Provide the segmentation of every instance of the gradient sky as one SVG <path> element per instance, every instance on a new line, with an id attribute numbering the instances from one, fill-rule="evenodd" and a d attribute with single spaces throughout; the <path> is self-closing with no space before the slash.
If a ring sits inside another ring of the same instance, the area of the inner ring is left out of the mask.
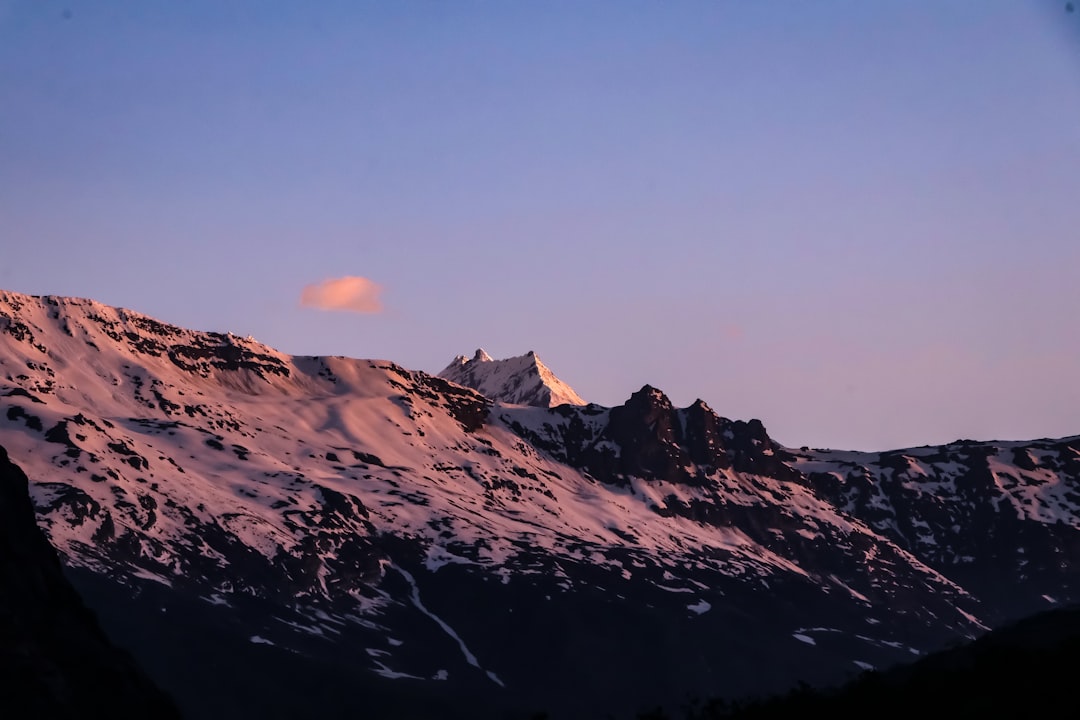
<path id="1" fill-rule="evenodd" d="M 586 399 L 611 406 L 649 382 L 683 406 L 700 396 L 723 416 L 760 419 L 782 444 L 875 449 L 972 439 L 1019 439 L 1080 434 L 1080 15 L 1055 0 L 710 0 L 706 2 L 292 2 L 0 0 L 0 287 L 21 292 L 89 297 L 193 328 L 247 334 L 289 353 L 380 357 L 432 373 L 481 345 L 497 358 L 533 350 Z M 341 276 L 362 276 L 381 286 L 381 313 L 326 312 L 299 305 L 303 287 Z"/>

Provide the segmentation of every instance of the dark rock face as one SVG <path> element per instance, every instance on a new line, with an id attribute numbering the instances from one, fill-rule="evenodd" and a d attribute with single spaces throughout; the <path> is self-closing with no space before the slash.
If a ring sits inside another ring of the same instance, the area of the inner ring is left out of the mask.
<path id="1" fill-rule="evenodd" d="M 613 408 L 603 437 L 609 439 L 621 448 L 615 470 L 618 475 L 633 475 L 675 481 L 688 479 L 682 469 L 690 460 L 683 443 L 684 439 L 680 420 L 668 398 L 658 390 L 647 385 L 635 394 L 622 406 Z M 598 466 L 597 470 L 603 475 L 603 468 Z M 605 480 L 617 479 L 609 476 Z"/>
<path id="2" fill-rule="evenodd" d="M 271 356 L 253 352 L 249 349 L 234 343 L 232 336 L 225 336 L 211 332 L 207 337 L 218 342 L 214 344 L 209 343 L 199 346 L 185 345 L 179 344 L 168 348 L 167 353 L 170 360 L 180 369 L 207 377 L 211 370 L 227 371 L 250 370 L 264 378 L 268 375 L 288 376 L 289 370 L 280 360 Z M 135 336 L 130 339 L 133 343 L 146 343 Z M 136 344 L 136 348 L 143 352 L 144 345 Z"/>
<path id="3" fill-rule="evenodd" d="M 99 717 L 147 718 L 151 717 L 172 718 L 180 716 L 169 698 L 150 683 L 127 655 L 113 646 L 62 573 L 57 555 L 35 524 L 26 475 L 8 459 L 6 450 L 0 446 L 0 685 L 3 689 L 3 703 L 8 710 L 18 708 L 23 717 L 74 718 Z"/>
<path id="4" fill-rule="evenodd" d="M 440 401 L 447 410 L 462 426 L 466 431 L 471 432 L 479 430 L 487 420 L 490 412 L 491 402 L 478 393 L 467 391 L 440 377 L 417 373 L 409 377 L 420 386 L 416 395 L 435 401 Z"/>
<path id="5" fill-rule="evenodd" d="M 789 454 L 770 438 L 760 420 L 734 421 L 719 416 L 700 399 L 686 409 L 676 409 L 664 393 L 646 384 L 625 403 L 607 411 L 606 423 L 590 428 L 586 420 L 606 412 L 596 406 L 563 406 L 551 410 L 569 421 L 554 428 L 560 433 L 557 438 L 545 438 L 517 424 L 515 431 L 568 464 L 587 470 L 595 478 L 605 483 L 622 484 L 632 477 L 666 481 L 671 483 L 701 487 L 711 485 L 708 476 L 719 470 L 766 475 L 786 480 L 796 480 L 801 476 L 786 464 Z"/>
<path id="6" fill-rule="evenodd" d="M 725 449 L 723 433 L 726 424 L 700 398 L 685 411 L 686 422 L 685 445 L 690 458 L 697 465 L 712 465 L 720 470 L 731 466 L 731 457 Z"/>

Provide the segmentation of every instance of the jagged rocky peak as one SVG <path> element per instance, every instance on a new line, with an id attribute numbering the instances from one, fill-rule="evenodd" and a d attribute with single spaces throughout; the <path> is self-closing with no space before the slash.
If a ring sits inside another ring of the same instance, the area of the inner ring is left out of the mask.
<path id="1" fill-rule="evenodd" d="M 482 348 L 478 348 L 470 359 L 467 355 L 457 355 L 447 369 L 447 371 L 456 366 L 463 366 L 470 363 L 491 362 L 495 360 Z"/>
<path id="2" fill-rule="evenodd" d="M 482 348 L 478 348 L 471 358 L 459 355 L 438 375 L 457 384 L 472 388 L 494 401 L 512 404 L 551 407 L 563 405 L 583 405 L 587 404 L 571 387 L 559 379 L 540 359 L 532 350 L 520 356 L 497 360 L 493 358 Z"/>
<path id="3" fill-rule="evenodd" d="M 794 475 L 784 461 L 787 455 L 783 448 L 769 437 L 762 423 L 756 419 L 745 422 L 721 417 L 700 398 L 686 408 L 676 408 L 663 391 L 646 384 L 622 405 L 611 409 L 603 437 L 621 448 L 617 463 L 591 469 L 594 475 L 616 483 L 619 476 L 637 476 L 663 479 L 670 482 L 693 485 L 702 483 L 704 477 L 714 470 L 731 468 L 735 471 L 766 475 L 793 480 Z"/>
<path id="4" fill-rule="evenodd" d="M 638 391 L 632 394 L 626 406 L 639 406 L 653 408 L 660 410 L 672 410 L 673 406 L 670 400 L 663 391 L 650 385 L 646 384 Z"/>

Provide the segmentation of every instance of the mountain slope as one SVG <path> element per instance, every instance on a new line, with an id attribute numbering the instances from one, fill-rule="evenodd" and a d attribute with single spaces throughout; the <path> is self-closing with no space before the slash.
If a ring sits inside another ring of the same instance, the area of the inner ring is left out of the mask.
<path id="1" fill-rule="evenodd" d="M 327 712 L 475 718 L 544 709 L 559 717 L 586 717 L 682 700 L 689 692 L 734 696 L 781 690 L 799 680 L 830 683 L 867 664 L 882 667 L 1056 602 L 1074 601 L 1080 548 L 1076 489 L 1080 440 L 966 444 L 874 454 L 785 449 L 757 422 L 728 421 L 701 402 L 680 410 L 655 388 L 644 387 L 621 406 L 504 404 L 450 381 L 380 361 L 289 356 L 236 336 L 190 331 L 87 300 L 0 293 L 0 440 L 30 473 L 39 521 L 101 617 L 194 717 L 221 717 L 255 708 L 271 717 L 303 712 L 313 692 Z M 205 670 L 205 657 L 242 658 L 225 672 Z M 969 533 L 993 527 L 993 542 L 973 543 Z M 1025 552 L 1003 553 L 1011 539 Z"/>
<path id="2" fill-rule="evenodd" d="M 476 390 L 493 401 L 541 407 L 552 407 L 565 404 L 581 406 L 586 404 L 574 390 L 555 376 L 533 351 L 521 356 L 494 361 L 483 349 L 478 349 L 471 359 L 459 355 L 438 375 L 448 380 Z"/>

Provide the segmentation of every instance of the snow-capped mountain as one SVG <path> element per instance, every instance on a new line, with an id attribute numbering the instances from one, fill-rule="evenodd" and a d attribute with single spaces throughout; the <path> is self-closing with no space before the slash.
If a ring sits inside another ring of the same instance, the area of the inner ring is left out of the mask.
<path id="1" fill-rule="evenodd" d="M 187 330 L 88 300 L 0 293 L 0 442 L 30 478 L 40 523 L 107 629 L 141 659 L 150 673 L 195 718 L 257 712 L 266 716 L 491 717 L 546 711 L 557 717 L 617 716 L 696 694 L 733 696 L 784 689 L 797 681 L 834 682 L 867 665 L 884 666 L 1039 609 L 1080 599 L 1080 439 L 974 443 L 873 453 L 782 448 L 758 421 L 728 421 L 702 402 L 676 409 L 660 390 L 646 386 L 617 408 L 570 403 L 533 354 L 504 361 L 473 358 L 481 391 L 385 361 L 284 355 L 249 338 Z M 522 368 L 539 376 L 550 393 L 513 394 Z"/>
<path id="2" fill-rule="evenodd" d="M 516 404 L 540 407 L 553 407 L 565 404 L 581 406 L 587 404 L 570 386 L 560 380 L 540 359 L 533 350 L 521 356 L 495 360 L 482 349 L 477 349 L 471 360 L 463 355 L 459 355 L 438 375 L 457 384 L 474 389 L 492 400 L 508 404 Z"/>

